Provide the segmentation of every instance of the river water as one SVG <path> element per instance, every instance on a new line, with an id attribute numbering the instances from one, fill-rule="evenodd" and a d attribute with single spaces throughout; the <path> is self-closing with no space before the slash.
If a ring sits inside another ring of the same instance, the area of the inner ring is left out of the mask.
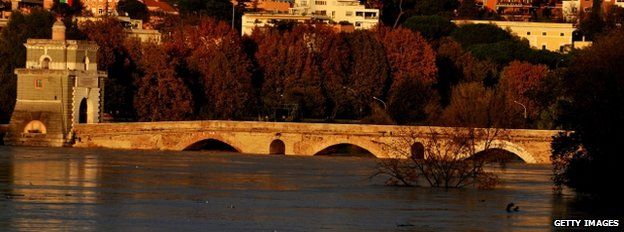
<path id="1" fill-rule="evenodd" d="M 422 187 L 385 187 L 383 178 L 368 179 L 375 169 L 376 160 L 372 158 L 245 155 L 232 153 L 194 152 L 125 151 L 89 149 L 6 147 L 0 146 L 0 231 L 65 231 L 69 230 L 90 231 L 251 231 L 458 231 L 530 231 L 551 230 L 552 220 L 561 218 L 584 217 L 583 213 L 570 208 L 571 196 L 564 191 L 564 196 L 554 194 L 550 180 L 551 170 L 549 165 L 512 164 L 502 171 L 502 184 L 495 190 L 459 189 L 445 190 Z M 510 201 L 519 206 L 519 212 L 508 213 L 505 208 Z"/>

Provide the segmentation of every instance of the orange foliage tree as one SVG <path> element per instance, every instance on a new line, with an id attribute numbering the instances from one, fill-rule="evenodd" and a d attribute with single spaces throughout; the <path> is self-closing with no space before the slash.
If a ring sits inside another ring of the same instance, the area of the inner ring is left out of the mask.
<path id="1" fill-rule="evenodd" d="M 385 57 L 384 47 L 374 34 L 375 32 L 359 30 L 347 35 L 347 40 L 351 50 L 351 68 L 349 78 L 349 82 L 346 87 L 352 90 L 352 94 L 360 101 L 354 101 L 352 105 L 356 109 L 369 108 L 373 104 L 379 104 L 372 97 L 384 99 L 386 91 L 389 87 L 390 69 L 389 65 Z M 364 116 L 361 114 L 356 112 L 356 116 Z"/>
<path id="2" fill-rule="evenodd" d="M 437 69 L 435 52 L 418 32 L 403 28 L 393 29 L 381 26 L 377 28 L 377 36 L 384 46 L 386 58 L 390 66 L 392 81 L 388 95 L 388 104 L 390 113 L 397 122 L 405 122 L 425 119 L 425 114 L 424 109 L 432 94 L 432 86 L 436 80 Z"/>
<path id="3" fill-rule="evenodd" d="M 322 74 L 323 58 L 322 50 L 326 49 L 324 44 L 328 42 L 333 32 L 327 27 L 320 25 L 299 25 L 288 31 L 281 32 L 274 29 L 263 31 L 255 31 L 252 37 L 256 39 L 257 47 L 255 57 L 260 71 L 263 75 L 263 83 L 261 89 L 262 100 L 266 110 L 286 104 L 296 104 L 304 117 L 318 117 L 325 115 L 325 96 L 323 89 L 324 78 Z"/>
<path id="4" fill-rule="evenodd" d="M 161 45 L 148 44 L 143 47 L 139 65 L 144 75 L 136 79 L 137 92 L 134 98 L 134 104 L 140 121 L 165 121 L 186 120 L 192 118 L 193 109 L 192 104 L 193 103 L 191 94 L 184 82 L 176 73 L 175 67 L 178 66 L 177 61 L 172 55 L 172 51 Z"/>
<path id="5" fill-rule="evenodd" d="M 499 88 L 506 90 L 506 92 L 513 101 L 516 101 L 524 105 L 527 109 L 527 117 L 534 118 L 539 114 L 538 103 L 532 100 L 531 95 L 539 88 L 542 81 L 547 77 L 549 70 L 547 66 L 539 64 L 535 65 L 527 62 L 513 61 L 501 71 L 501 78 L 499 82 Z"/>
<path id="6" fill-rule="evenodd" d="M 206 100 L 202 109 L 202 117 L 225 119 L 239 119 L 249 113 L 247 107 L 251 105 L 253 98 L 252 74 L 253 68 L 252 63 L 248 56 L 244 52 L 240 37 L 237 31 L 232 29 L 227 23 L 210 20 L 204 20 L 195 28 L 189 31 L 192 36 L 188 39 L 194 42 L 193 50 L 188 60 L 189 66 L 200 73 Z"/>

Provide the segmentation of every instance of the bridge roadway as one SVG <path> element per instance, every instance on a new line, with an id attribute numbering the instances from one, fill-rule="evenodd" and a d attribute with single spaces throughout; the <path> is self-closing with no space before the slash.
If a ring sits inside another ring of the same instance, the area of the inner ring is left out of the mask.
<path id="1" fill-rule="evenodd" d="M 353 124 L 298 123 L 239 121 L 183 121 L 177 122 L 104 123 L 74 125 L 74 147 L 94 147 L 118 149 L 190 150 L 204 146 L 222 145 L 243 153 L 258 154 L 315 155 L 335 145 L 350 144 L 365 149 L 377 157 L 382 158 L 400 157 L 414 152 L 415 143 L 426 143 L 432 139 L 431 133 L 435 131 L 442 137 L 448 138 L 457 133 L 457 128 L 441 127 L 369 125 Z M 492 140 L 492 146 L 479 146 L 475 149 L 494 148 L 509 151 L 528 163 L 550 163 L 551 146 L 552 136 L 560 131 L 511 129 Z"/>

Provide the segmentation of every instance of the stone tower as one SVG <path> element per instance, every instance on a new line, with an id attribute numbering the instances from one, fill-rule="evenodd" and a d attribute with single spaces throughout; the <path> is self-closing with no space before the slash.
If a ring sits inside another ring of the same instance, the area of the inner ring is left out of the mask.
<path id="1" fill-rule="evenodd" d="M 14 71 L 17 76 L 17 96 L 15 108 L 9 124 L 9 129 L 4 139 L 7 145 L 52 146 L 67 146 L 72 144 L 73 130 L 74 125 L 80 123 L 99 123 L 103 105 L 104 87 L 104 81 L 107 76 L 106 72 L 97 71 L 97 55 L 98 47 L 94 42 L 70 40 L 65 40 L 65 27 L 61 21 L 56 21 L 52 28 L 52 39 L 28 39 L 25 45 L 27 51 L 25 68 L 18 68 Z"/>

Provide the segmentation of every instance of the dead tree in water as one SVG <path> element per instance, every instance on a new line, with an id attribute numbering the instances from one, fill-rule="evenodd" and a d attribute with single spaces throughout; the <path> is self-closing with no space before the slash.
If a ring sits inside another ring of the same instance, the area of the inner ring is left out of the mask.
<path id="1" fill-rule="evenodd" d="M 418 184 L 419 179 L 424 179 L 431 187 L 458 188 L 473 185 L 479 188 L 493 188 L 498 182 L 498 177 L 495 173 L 484 170 L 486 166 L 494 161 L 492 157 L 480 156 L 476 153 L 493 149 L 502 149 L 503 144 L 497 139 L 507 135 L 507 131 L 503 129 L 489 128 L 452 128 L 450 132 L 439 128 L 432 127 L 427 131 L 417 131 L 413 129 L 408 129 L 404 131 L 401 138 L 390 144 L 382 144 L 385 149 L 395 156 L 389 159 L 381 159 L 373 176 L 388 176 L 387 184 L 411 186 Z"/>

